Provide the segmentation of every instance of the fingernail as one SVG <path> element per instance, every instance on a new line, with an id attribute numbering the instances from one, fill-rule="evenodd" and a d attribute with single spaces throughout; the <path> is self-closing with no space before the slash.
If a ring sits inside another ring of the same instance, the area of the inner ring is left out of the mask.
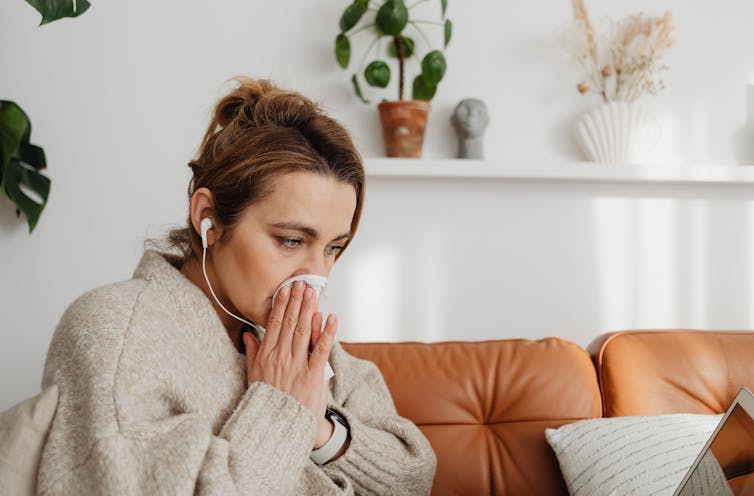
<path id="1" fill-rule="evenodd" d="M 249 337 L 248 334 L 250 333 L 243 333 L 242 337 L 244 344 L 248 349 L 249 345 L 249 340 L 248 342 Z"/>
<path id="2" fill-rule="evenodd" d="M 304 295 L 307 300 L 312 298 L 313 294 L 313 290 L 311 287 L 307 287 Z"/>
<path id="3" fill-rule="evenodd" d="M 279 294 L 281 296 L 286 297 L 289 295 L 290 291 L 290 287 L 288 286 L 284 286 L 284 287 L 280 289 Z"/>

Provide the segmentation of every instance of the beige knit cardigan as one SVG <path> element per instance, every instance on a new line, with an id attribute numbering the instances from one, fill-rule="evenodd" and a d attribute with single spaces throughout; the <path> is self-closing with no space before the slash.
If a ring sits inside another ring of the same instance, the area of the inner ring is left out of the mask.
<path id="1" fill-rule="evenodd" d="M 57 383 L 61 392 L 58 407 L 43 453 L 38 478 L 39 494 L 169 494 L 174 495 L 291 494 L 427 494 L 431 487 L 437 460 L 427 440 L 413 423 L 399 416 L 379 370 L 373 363 L 350 356 L 336 343 L 330 358 L 336 376 L 330 381 L 329 406 L 341 412 L 348 421 L 352 440 L 346 452 L 333 462 L 319 467 L 309 459 L 315 436 L 315 417 L 290 395 L 259 381 L 247 386 L 245 356 L 237 352 L 207 296 L 174 267 L 177 262 L 153 251 L 146 251 L 132 279 L 93 290 L 76 300 L 65 312 L 50 344 L 44 372 L 43 387 Z"/>

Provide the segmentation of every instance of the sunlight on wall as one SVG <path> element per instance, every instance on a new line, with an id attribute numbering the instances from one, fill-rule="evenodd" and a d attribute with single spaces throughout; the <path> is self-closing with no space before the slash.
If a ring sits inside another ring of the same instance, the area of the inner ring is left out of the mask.
<path id="1" fill-rule="evenodd" d="M 680 316 L 678 293 L 678 233 L 674 230 L 678 223 L 678 208 L 673 200 L 652 198 L 633 199 L 613 198 L 596 198 L 592 206 L 593 218 L 598 257 L 596 271 L 598 275 L 603 325 L 606 329 L 621 329 L 646 326 L 673 326 Z"/>
<path id="2" fill-rule="evenodd" d="M 676 327 L 706 328 L 709 317 L 709 206 L 705 200 L 696 200 L 682 206 L 677 200 L 658 198 L 625 199 L 621 198 L 596 198 L 592 205 L 593 217 L 598 257 L 595 270 L 598 275 L 603 326 L 607 329 Z M 748 206 L 749 224 L 754 223 L 754 206 Z M 754 266 L 746 268 L 750 280 L 754 280 Z M 754 234 L 748 229 L 748 241 L 754 246 Z M 754 321 L 754 310 L 750 310 L 750 320 Z"/>
<path id="3" fill-rule="evenodd" d="M 689 301 L 690 307 L 687 315 L 691 322 L 690 327 L 705 328 L 707 324 L 709 309 L 709 251 L 708 247 L 709 225 L 709 216 L 708 207 L 705 201 L 697 200 L 690 205 L 690 224 L 689 243 L 690 247 L 689 270 L 690 274 L 689 281 Z"/>
<path id="4" fill-rule="evenodd" d="M 631 203 L 630 199 L 614 198 L 595 198 L 592 203 L 592 211 L 597 255 L 595 272 L 599 286 L 598 293 L 602 300 L 594 307 L 601 312 L 602 328 L 606 330 L 623 327 L 630 319 L 630 309 L 633 305 L 631 297 L 631 272 L 632 246 L 630 232 L 623 227 L 629 225 L 632 218 Z"/>
<path id="5" fill-rule="evenodd" d="M 402 308 L 401 266 L 399 252 L 395 247 L 381 246 L 370 250 L 353 263 L 347 277 L 347 303 L 353 322 L 353 328 L 349 330 L 349 341 L 390 341 L 399 339 L 400 329 L 399 324 Z"/>
<path id="6" fill-rule="evenodd" d="M 634 235 L 637 248 L 636 258 L 633 265 L 637 271 L 637 278 L 635 286 L 637 304 L 635 310 L 640 320 L 660 323 L 664 326 L 673 326 L 678 320 L 677 267 L 678 233 L 675 228 L 678 224 L 678 210 L 674 199 L 642 198 L 636 204 L 635 230 Z"/>
<path id="7" fill-rule="evenodd" d="M 418 246 L 419 252 L 414 255 L 419 260 L 418 273 L 419 298 L 417 303 L 419 307 L 418 315 L 419 319 L 418 326 L 419 339 L 426 341 L 435 341 L 448 336 L 445 328 L 447 307 L 446 300 L 447 275 L 446 270 L 450 265 L 444 250 L 445 245 L 441 233 L 437 230 L 432 230 L 424 233 Z"/>

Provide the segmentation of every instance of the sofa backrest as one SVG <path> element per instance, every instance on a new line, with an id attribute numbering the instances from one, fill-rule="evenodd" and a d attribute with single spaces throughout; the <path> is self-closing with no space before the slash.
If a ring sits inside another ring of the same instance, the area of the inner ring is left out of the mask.
<path id="1" fill-rule="evenodd" d="M 558 338 L 539 340 L 504 340 L 477 342 L 403 343 L 342 343 L 348 353 L 375 362 L 380 369 L 391 392 L 399 414 L 415 422 L 432 444 L 438 458 L 433 494 L 525 494 L 568 495 L 557 461 L 544 436 L 544 429 L 586 418 L 601 417 L 600 396 L 594 367 L 586 351 L 577 345 Z"/>
<path id="2" fill-rule="evenodd" d="M 604 416 L 609 417 L 629 415 L 652 415 L 670 413 L 723 413 L 742 386 L 746 386 L 754 392 L 754 332 L 740 332 L 680 330 L 650 330 L 646 331 L 628 331 L 606 334 L 594 340 L 588 347 L 594 361 L 601 387 Z"/>

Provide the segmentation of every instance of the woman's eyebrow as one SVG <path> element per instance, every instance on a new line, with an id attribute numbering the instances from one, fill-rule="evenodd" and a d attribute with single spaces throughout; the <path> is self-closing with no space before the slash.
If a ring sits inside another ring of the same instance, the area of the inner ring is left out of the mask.
<path id="1" fill-rule="evenodd" d="M 309 226 L 295 222 L 278 222 L 280 223 L 269 224 L 270 226 L 278 228 L 299 231 L 303 233 L 311 238 L 315 240 L 319 238 L 319 234 L 317 230 Z M 350 237 L 350 233 L 345 233 L 338 236 L 331 241 L 339 241 L 347 239 Z"/>
<path id="2" fill-rule="evenodd" d="M 350 236 L 347 232 L 346 234 L 343 234 L 333 239 L 332 241 L 335 242 L 346 240 L 350 238 Z"/>

